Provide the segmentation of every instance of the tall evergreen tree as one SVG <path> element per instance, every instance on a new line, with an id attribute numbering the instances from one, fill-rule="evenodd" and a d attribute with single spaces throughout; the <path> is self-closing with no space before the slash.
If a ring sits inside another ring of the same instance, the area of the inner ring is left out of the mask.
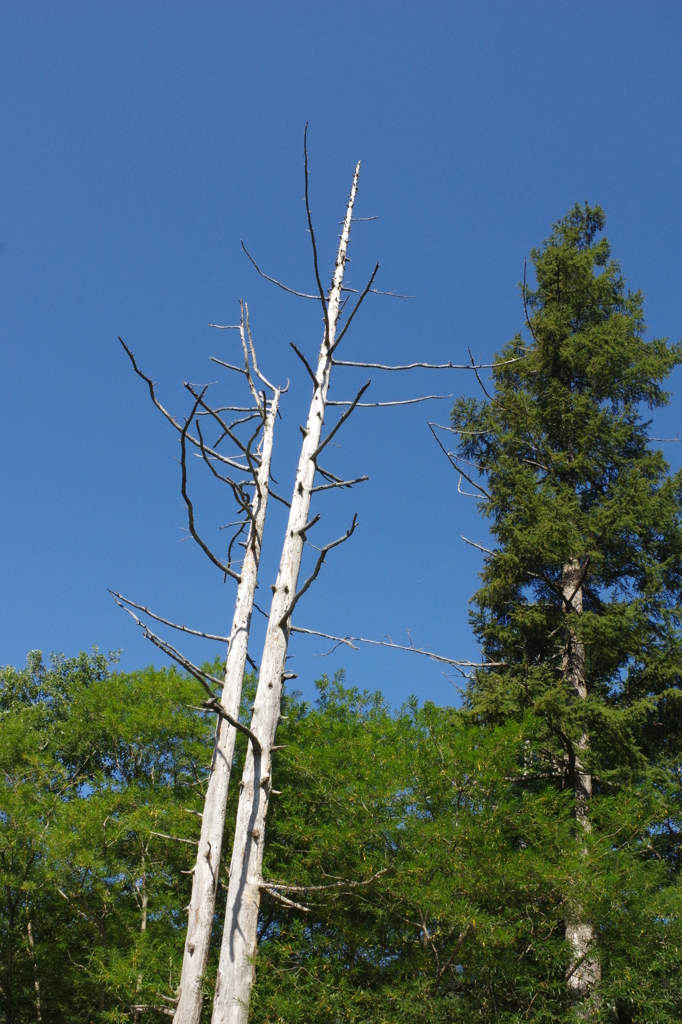
<path id="1" fill-rule="evenodd" d="M 452 412 L 452 428 L 458 433 L 457 462 L 466 476 L 479 481 L 482 508 L 498 547 L 486 556 L 481 587 L 473 599 L 472 622 L 486 657 L 501 667 L 478 672 L 468 691 L 468 706 L 482 721 L 499 722 L 533 711 L 535 725 L 527 751 L 524 781 L 547 777 L 575 794 L 576 837 L 589 861 L 597 798 L 611 798 L 626 785 L 658 802 L 657 820 L 629 841 L 640 843 L 640 857 L 663 858 L 673 878 L 678 859 L 680 732 L 682 657 L 682 474 L 671 474 L 660 450 L 650 443 L 649 422 L 641 413 L 667 404 L 664 382 L 682 358 L 682 346 L 646 340 L 642 293 L 629 291 L 602 231 L 606 220 L 601 208 L 575 205 L 531 257 L 538 287 L 522 286 L 529 343 L 519 334 L 503 348 L 484 399 L 461 398 Z M 607 966 L 601 926 L 587 906 L 588 896 L 577 880 L 567 903 L 565 930 L 572 949 L 567 980 L 579 1018 L 606 1011 Z"/>

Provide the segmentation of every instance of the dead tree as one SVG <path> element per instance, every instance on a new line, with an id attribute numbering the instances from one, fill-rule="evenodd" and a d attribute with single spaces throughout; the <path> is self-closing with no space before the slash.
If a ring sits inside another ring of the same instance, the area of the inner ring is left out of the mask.
<path id="1" fill-rule="evenodd" d="M 248 306 L 242 302 L 239 329 L 244 359 L 243 368 L 215 359 L 220 364 L 245 376 L 253 405 L 214 408 L 206 401 L 206 389 L 186 384 L 194 400 L 189 416 L 181 426 L 158 401 L 153 382 L 139 370 L 132 352 L 124 345 L 136 372 L 147 382 L 153 402 L 180 433 L 182 490 L 187 509 L 190 534 L 215 566 L 239 583 L 230 637 L 220 637 L 174 624 L 119 594 L 112 595 L 143 628 L 147 637 L 201 682 L 208 694 L 201 710 L 214 711 L 218 717 L 193 878 L 189 915 L 175 1020 L 198 1024 L 202 1010 L 203 976 L 208 958 L 219 878 L 221 853 L 231 769 L 237 730 L 252 734 L 239 720 L 242 686 L 248 655 L 248 645 L 269 492 L 274 428 L 281 390 L 270 383 L 259 370 L 249 322 Z M 225 561 L 214 554 L 197 532 L 193 506 L 187 490 L 187 446 L 189 442 L 214 476 L 229 486 L 240 512 Z M 221 695 L 214 691 L 218 681 L 187 661 L 175 648 L 152 632 L 132 611 L 132 607 L 145 612 L 153 618 L 182 631 L 227 643 L 227 654 Z M 201 419 L 217 424 L 220 434 L 211 447 L 205 442 Z M 233 547 L 246 530 L 241 570 L 232 556 Z M 237 452 L 227 457 L 217 448 L 227 437 Z M 251 423 L 251 435 L 243 441 L 236 428 Z M 244 414 L 229 424 L 223 414 L 230 411 Z M 256 387 L 257 380 L 265 386 L 271 397 Z M 226 474 L 237 469 L 241 479 Z"/>

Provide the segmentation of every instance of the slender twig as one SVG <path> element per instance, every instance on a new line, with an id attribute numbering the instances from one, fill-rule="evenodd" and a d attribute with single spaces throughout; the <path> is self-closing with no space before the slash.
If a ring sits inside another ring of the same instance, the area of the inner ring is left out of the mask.
<path id="1" fill-rule="evenodd" d="M 231 478 L 219 473 L 212 464 L 208 456 L 207 450 L 204 445 L 199 424 L 197 422 L 197 431 L 201 442 L 201 454 L 208 467 L 214 476 L 229 485 L 238 504 L 246 514 L 252 526 L 256 529 L 256 520 L 251 507 L 251 503 L 248 496 L 243 489 L 244 484 L 233 480 Z M 228 551 L 228 566 L 230 563 L 230 556 Z"/>
<path id="2" fill-rule="evenodd" d="M 331 550 L 340 545 L 349 539 L 355 531 L 357 524 L 357 514 L 354 514 L 352 523 L 344 535 L 321 548 L 317 561 L 312 573 L 293 597 L 285 613 L 280 620 L 280 624 L 284 628 L 288 619 L 290 618 L 299 600 L 306 592 L 317 577 L 327 555 Z"/>
<path id="3" fill-rule="evenodd" d="M 367 285 L 359 297 L 344 327 L 336 339 L 330 351 L 330 355 L 335 351 L 349 328 L 364 299 L 370 290 L 379 269 L 379 265 L 377 262 Z"/>
<path id="4" fill-rule="evenodd" d="M 439 364 L 434 364 L 423 362 L 418 362 L 402 365 L 391 365 L 376 363 L 340 360 L 336 359 L 333 360 L 334 365 L 343 366 L 375 369 L 389 371 L 403 371 L 417 368 L 438 369 L 450 369 L 470 371 L 480 369 L 495 368 L 522 360 L 524 356 L 507 359 L 489 364 L 480 363 L 475 365 L 467 364 L 455 364 L 451 362 Z"/>
<path id="5" fill-rule="evenodd" d="M 369 645 L 378 646 L 419 654 L 437 662 L 447 664 L 457 668 L 462 667 L 488 669 L 506 667 L 507 662 L 486 662 L 478 663 L 461 659 L 451 659 L 433 652 L 410 645 L 410 646 L 396 644 L 390 640 L 381 641 L 355 636 L 338 637 L 319 631 L 291 625 L 290 630 L 294 632 L 317 636 L 334 641 L 338 644 L 343 644 L 357 650 L 354 643 L 361 643 Z"/>
<path id="6" fill-rule="evenodd" d="M 321 452 L 336 434 L 345 421 L 351 415 L 362 396 L 369 387 L 371 383 L 371 378 L 361 387 L 356 397 L 352 402 L 346 412 L 342 414 L 339 420 L 327 436 L 318 446 L 312 456 L 315 461 Z"/>
<path id="7" fill-rule="evenodd" d="M 524 267 L 523 286 L 522 293 L 525 318 L 528 329 L 536 344 L 539 344 L 529 318 L 527 304 L 527 289 L 526 280 L 527 260 L 524 258 Z"/>
<path id="8" fill-rule="evenodd" d="M 289 510 L 291 507 L 291 503 L 279 495 L 270 488 L 269 493 L 270 497 L 285 505 Z"/>
<path id="9" fill-rule="evenodd" d="M 397 400 L 385 402 L 367 403 L 356 402 L 356 407 L 361 408 L 371 408 L 401 406 L 415 404 L 429 400 L 443 400 L 452 399 L 452 395 L 428 395 L 406 400 Z M 344 407 L 352 405 L 351 401 L 335 401 L 329 400 L 326 405 L 331 406 Z"/>
<path id="10" fill-rule="evenodd" d="M 289 383 L 283 388 L 279 388 L 270 383 L 267 378 L 263 375 L 258 366 L 256 351 L 253 340 L 250 328 L 250 322 L 248 304 L 244 301 L 244 305 L 246 312 L 246 326 L 251 357 L 254 370 L 259 379 L 263 383 L 272 391 L 279 394 L 285 393 L 288 389 Z"/>
<path id="11" fill-rule="evenodd" d="M 150 831 L 150 835 L 151 835 L 170 840 L 180 842 L 185 844 L 199 846 L 198 841 L 183 838 L 165 834 L 158 832 L 154 831 Z"/>
<path id="12" fill-rule="evenodd" d="M 145 637 L 175 661 L 199 682 L 207 693 L 209 698 L 199 710 L 206 710 L 211 711 L 226 719 L 233 727 L 247 736 L 251 741 L 255 754 L 260 754 L 261 750 L 260 742 L 253 732 L 246 726 L 227 712 L 221 705 L 217 696 L 211 688 L 211 683 L 223 687 L 223 682 L 195 665 L 170 644 L 155 634 L 127 607 L 114 596 L 117 604 L 132 617 L 142 629 Z"/>
<path id="13" fill-rule="evenodd" d="M 377 872 L 368 879 L 363 881 L 353 881 L 342 879 L 329 884 L 301 886 L 290 885 L 283 883 L 262 881 L 260 885 L 260 889 L 275 889 L 285 892 L 294 892 L 303 893 L 311 891 L 320 891 L 329 890 L 337 888 L 355 888 L 369 885 L 390 870 L 389 866 Z"/>
<path id="14" fill-rule="evenodd" d="M 486 490 L 463 471 L 456 460 L 456 457 L 446 449 L 438 437 L 434 429 L 434 425 L 429 421 L 428 426 L 442 451 L 446 456 L 453 467 L 463 477 L 473 486 L 485 496 L 487 500 L 492 500 L 490 495 Z"/>
<path id="15" fill-rule="evenodd" d="M 195 636 L 218 642 L 228 643 L 230 638 L 211 634 L 189 628 L 184 625 L 178 625 L 152 612 L 146 607 L 127 599 L 119 593 L 109 589 L 109 593 L 116 599 L 137 609 L 142 611 L 154 619 L 175 629 L 186 633 Z"/>
<path id="16" fill-rule="evenodd" d="M 305 293 L 290 288 L 262 271 L 246 248 L 244 242 L 241 241 L 242 248 L 250 261 L 260 276 L 287 292 L 296 296 L 317 301 L 319 300 L 319 296 Z M 208 324 L 212 327 L 217 327 L 220 325 Z"/>
<path id="17" fill-rule="evenodd" d="M 308 372 L 313 382 L 315 388 L 319 387 L 319 383 L 316 376 L 306 358 L 294 343 L 290 343 L 290 345 L 304 365 Z"/>
<path id="18" fill-rule="evenodd" d="M 461 539 L 471 546 L 480 550 L 487 554 L 494 555 L 495 553 L 494 551 L 464 537 L 464 535 L 461 535 Z"/>
<path id="19" fill-rule="evenodd" d="M 215 556 L 199 535 L 195 527 L 193 506 L 187 491 L 186 442 L 186 430 L 190 423 L 203 396 L 205 389 L 196 400 L 190 416 L 180 434 L 181 450 L 181 492 L 187 507 L 189 531 L 194 539 L 210 560 L 214 564 L 224 573 L 239 582 L 241 581 L 241 576 Z"/>
<path id="20" fill-rule="evenodd" d="M 325 336 L 328 345 L 330 334 L 330 329 L 327 303 L 324 290 L 321 282 L 319 270 L 317 249 L 316 244 L 309 202 L 309 178 L 307 144 L 307 135 L 308 123 L 306 123 L 304 131 L 304 167 L 305 189 L 305 201 L 306 211 L 312 246 L 315 275 L 318 287 L 319 295 L 323 308 L 325 327 Z"/>
<path id="21" fill-rule="evenodd" d="M 340 487 L 349 488 L 360 482 L 365 482 L 369 480 L 368 476 L 364 475 L 364 476 L 350 480 L 339 480 L 326 484 L 313 487 L 312 493 L 315 493 L 329 489 Z"/>
<path id="22" fill-rule="evenodd" d="M 129 357 L 134 370 L 140 378 L 147 383 L 153 403 L 170 423 L 174 426 L 178 433 L 182 433 L 183 427 L 163 405 L 157 398 L 154 383 L 137 365 L 134 355 L 119 335 L 119 341 Z M 233 468 L 242 468 L 233 460 L 215 451 L 215 457 L 223 463 L 229 465 Z M 200 447 L 200 443 L 189 431 L 187 426 L 185 434 L 187 439 L 196 447 Z M 219 410 L 214 410 L 205 405 L 206 414 L 214 416 Z M 235 411 L 249 411 L 240 407 L 235 407 Z M 237 367 L 238 372 L 244 371 Z M 229 410 L 232 407 L 224 407 Z"/>

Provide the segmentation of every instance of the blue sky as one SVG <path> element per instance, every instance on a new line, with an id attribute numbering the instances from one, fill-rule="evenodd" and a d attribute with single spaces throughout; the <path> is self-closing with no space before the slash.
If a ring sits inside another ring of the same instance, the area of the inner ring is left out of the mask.
<path id="1" fill-rule="evenodd" d="M 682 7 L 677 3 L 326 3 L 5 3 L 0 10 L 0 415 L 2 426 L 2 534 L 0 542 L 0 663 L 23 664 L 28 650 L 121 649 L 125 669 L 162 660 L 107 595 L 109 585 L 174 619 L 219 633 L 228 630 L 235 593 L 184 534 L 175 436 L 154 409 L 116 340 L 122 334 L 178 416 L 188 407 L 182 381 L 220 380 L 218 395 L 235 397 L 237 384 L 208 363 L 208 356 L 233 357 L 236 336 L 207 329 L 208 322 L 236 322 L 239 298 L 248 299 L 262 368 L 271 379 L 291 380 L 275 442 L 274 472 L 284 493 L 291 488 L 309 393 L 305 372 L 288 346 L 292 340 L 313 359 L 322 333 L 318 307 L 286 295 L 258 278 L 239 248 L 242 237 L 267 271 L 306 291 L 314 285 L 303 203 L 302 132 L 308 120 L 312 206 L 327 280 L 354 163 L 363 159 L 357 214 L 379 219 L 355 226 L 350 281 L 359 286 L 378 260 L 381 287 L 416 295 L 409 304 L 373 296 L 347 338 L 346 358 L 385 361 L 467 361 L 467 347 L 486 360 L 523 325 L 518 286 L 526 254 L 575 200 L 602 204 L 608 216 L 607 233 L 632 287 L 643 288 L 651 336 L 682 337 L 682 220 Z M 357 510 L 361 526 L 349 544 L 330 555 L 325 571 L 298 609 L 297 624 L 325 631 L 413 641 L 458 658 L 476 655 L 466 616 L 481 557 L 459 534 L 485 541 L 485 527 L 428 433 L 427 418 L 446 419 L 449 402 L 358 414 L 344 432 L 333 463 L 342 472 L 371 478 L 351 495 L 322 494 L 317 543 L 338 536 Z M 393 704 L 411 694 L 447 703 L 457 695 L 436 664 L 388 651 L 337 652 L 324 659 L 324 641 L 294 638 L 291 664 L 306 695 L 316 675 L 345 665 L 350 683 L 381 689 Z M 462 373 L 374 376 L 374 399 L 469 392 L 475 384 Z M 220 545 L 219 525 L 232 519 L 229 498 L 196 471 L 191 482 L 202 529 Z M 285 509 L 269 513 L 259 599 L 267 605 L 285 525 Z M 676 402 L 656 419 L 656 430 L 667 437 L 681 428 Z M 337 399 L 354 394 L 360 377 L 340 370 L 331 387 Z M 194 659 L 211 656 L 218 648 L 197 641 L 183 646 Z M 264 628 L 256 622 L 250 652 L 259 660 Z M 682 374 L 671 382 L 679 403 Z"/>

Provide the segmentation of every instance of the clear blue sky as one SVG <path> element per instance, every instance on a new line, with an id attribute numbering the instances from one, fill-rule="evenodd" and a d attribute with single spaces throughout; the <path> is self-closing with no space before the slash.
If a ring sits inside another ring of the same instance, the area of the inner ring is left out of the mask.
<path id="1" fill-rule="evenodd" d="M 275 477 L 290 491 L 310 387 L 289 341 L 314 358 L 322 334 L 318 307 L 287 296 L 258 278 L 239 248 L 242 237 L 269 272 L 306 291 L 314 285 L 302 198 L 302 131 L 309 120 L 312 202 L 326 280 L 331 274 L 336 238 L 354 163 L 364 160 L 357 214 L 380 218 L 353 231 L 351 281 L 360 284 L 378 259 L 381 287 L 417 295 L 409 304 L 374 297 L 348 338 L 348 359 L 466 361 L 468 348 L 486 359 L 523 325 L 518 289 L 526 254 L 575 200 L 601 204 L 608 214 L 607 232 L 632 286 L 644 289 L 651 335 L 682 336 L 682 6 L 678 3 L 430 2 L 74 3 L 5 3 L 0 10 L 0 399 L 2 469 L 0 663 L 23 664 L 28 650 L 121 649 L 124 669 L 162 660 L 106 593 L 109 585 L 173 618 L 220 633 L 229 628 L 235 592 L 185 536 L 174 433 L 156 412 L 115 339 L 122 334 L 178 416 L 188 407 L 181 382 L 220 379 L 225 398 L 237 387 L 208 364 L 209 354 L 230 358 L 237 338 L 207 329 L 208 321 L 235 322 L 240 296 L 248 299 L 263 369 L 271 378 L 292 380 L 275 443 Z M 485 540 L 485 529 L 426 430 L 427 417 L 446 419 L 448 402 L 437 407 L 358 412 L 332 457 L 339 470 L 371 479 L 351 495 L 321 494 L 317 543 L 337 536 L 357 509 L 361 526 L 298 607 L 297 624 L 334 632 L 406 638 L 456 657 L 476 654 L 466 617 L 481 558 L 459 535 Z M 367 650 L 318 658 L 325 642 L 295 638 L 291 649 L 305 694 L 317 674 L 345 665 L 352 684 L 380 688 L 394 704 L 410 693 L 448 703 L 456 695 L 436 665 L 409 655 Z M 371 389 L 377 399 L 469 390 L 466 374 L 376 377 Z M 232 518 L 228 497 L 195 472 L 193 486 L 202 529 L 220 545 L 218 526 Z M 267 605 L 285 523 L 282 506 L 271 509 L 261 573 L 261 601 Z M 336 398 L 353 394 L 358 379 L 349 371 L 332 382 Z M 682 426 L 675 404 L 655 422 L 662 435 Z M 183 645 L 195 660 L 216 651 L 197 642 Z M 264 629 L 257 622 L 250 651 L 259 660 Z"/>

